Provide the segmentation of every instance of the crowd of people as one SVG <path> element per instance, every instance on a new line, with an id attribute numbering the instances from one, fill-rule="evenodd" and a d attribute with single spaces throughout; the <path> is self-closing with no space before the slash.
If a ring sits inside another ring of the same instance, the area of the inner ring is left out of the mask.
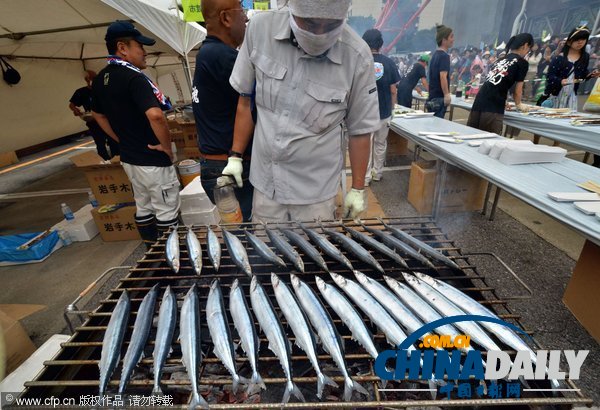
<path id="1" fill-rule="evenodd" d="M 289 0 L 287 9 L 257 14 L 249 21 L 238 0 L 204 0 L 201 7 L 206 20 L 207 37 L 197 55 L 192 95 L 201 159 L 202 184 L 210 198 L 220 176 L 231 175 L 245 221 L 266 222 L 292 220 L 334 219 L 336 198 L 347 145 L 352 172 L 351 189 L 344 196 L 344 216 L 355 218 L 367 208 L 364 187 L 381 178 L 391 115 L 395 101 L 410 107 L 413 90 L 429 93 L 424 107 L 442 119 L 451 101 L 451 87 L 469 85 L 472 93 L 477 94 L 469 120 L 470 126 L 499 133 L 508 93 L 512 93 L 518 109 L 526 109 L 521 100 L 537 96 L 540 76 L 548 79 L 539 102 L 549 101 L 556 106 L 575 107 L 574 96 L 584 78 L 598 77 L 599 42 L 589 43 L 590 29 L 578 26 L 564 39 L 555 36 L 540 45 L 528 32 L 513 36 L 502 50 L 491 47 L 455 49 L 454 31 L 449 27 L 438 25 L 435 38 L 438 48 L 431 53 L 390 59 L 379 52 L 384 42 L 380 30 L 370 29 L 361 37 L 346 24 L 350 0 L 333 3 L 316 0 Z M 94 115 L 87 123 L 98 144 L 98 151 L 106 159 L 118 152 L 125 171 L 134 186 L 137 228 L 148 245 L 155 241 L 159 233 L 178 223 L 180 199 L 170 137 L 163 111 L 171 108 L 169 101 L 145 73 L 147 53 L 143 46 L 152 46 L 156 41 L 142 35 L 129 21 L 117 21 L 108 27 L 105 38 L 108 52 L 107 65 L 96 77 L 94 72 L 86 72 L 87 87 L 79 88 L 68 105 L 75 115 L 82 116 L 81 106 Z"/>
<path id="2" fill-rule="evenodd" d="M 469 94 L 475 96 L 493 65 L 500 59 L 505 58 L 509 50 L 507 45 L 502 44 L 498 45 L 487 44 L 480 48 L 468 45 L 463 47 L 451 47 L 448 52 L 450 59 L 450 86 L 454 89 L 460 84 L 470 86 L 471 90 Z M 528 71 L 524 81 L 523 100 L 536 101 L 544 91 L 545 83 L 551 61 L 554 57 L 558 57 L 562 53 L 566 39 L 555 35 L 548 36 L 543 40 L 535 39 L 531 49 L 524 58 L 528 65 Z M 392 55 L 391 59 L 396 63 L 401 78 L 405 78 L 423 55 L 409 53 L 405 55 Z M 587 67 L 590 72 L 600 68 L 600 38 L 590 38 L 583 50 L 589 54 L 589 61 Z M 582 88 L 582 93 L 590 93 L 592 85 L 592 81 Z"/>

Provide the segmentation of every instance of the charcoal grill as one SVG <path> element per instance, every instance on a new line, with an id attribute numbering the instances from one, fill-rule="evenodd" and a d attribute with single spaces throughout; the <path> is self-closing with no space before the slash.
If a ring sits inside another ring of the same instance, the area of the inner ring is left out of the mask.
<path id="1" fill-rule="evenodd" d="M 203 269 L 201 277 L 197 277 L 189 264 L 185 243 L 185 230 L 182 226 L 180 233 L 182 266 L 179 273 L 173 273 L 167 265 L 164 255 L 166 236 L 162 237 L 128 273 L 97 308 L 90 312 L 71 312 L 77 314 L 87 313 L 87 317 L 53 360 L 44 363 L 45 367 L 35 380 L 26 383 L 22 397 L 71 397 L 77 399 L 85 395 L 96 395 L 98 390 L 98 367 L 103 335 L 111 313 L 122 291 L 129 290 L 132 306 L 126 343 L 129 339 L 137 308 L 146 292 L 157 282 L 161 288 L 161 295 L 168 284 L 176 293 L 180 304 L 185 293 L 193 283 L 198 283 L 202 318 L 202 348 L 207 355 L 202 362 L 199 382 L 201 393 L 210 390 L 212 396 L 221 402 L 211 403 L 211 408 L 239 408 L 250 409 L 279 408 L 285 380 L 277 359 L 268 349 L 264 335 L 260 332 L 259 370 L 268 388 L 260 394 L 260 402 L 229 402 L 230 396 L 225 397 L 224 392 L 231 383 L 230 377 L 213 353 L 205 318 L 204 307 L 210 283 L 215 277 L 220 279 L 228 308 L 229 285 L 238 277 L 248 298 L 250 279 L 235 267 L 221 238 L 223 252 L 220 271 L 216 273 L 209 262 L 206 251 L 206 227 L 193 227 L 203 247 Z M 350 334 L 340 320 L 335 319 L 336 325 L 346 343 L 345 355 L 350 375 L 369 390 L 371 397 L 366 398 L 355 393 L 353 399 L 362 401 L 343 402 L 340 398 L 343 390 L 326 388 L 322 402 L 315 397 L 316 377 L 304 353 L 294 345 L 292 353 L 294 380 L 306 397 L 307 403 L 289 403 L 287 407 L 302 408 L 330 408 L 353 407 L 367 408 L 511 405 L 528 406 L 562 406 L 589 405 L 593 402 L 578 392 L 561 392 L 558 398 L 543 392 L 524 394 L 519 398 L 490 399 L 486 398 L 446 400 L 442 397 L 434 401 L 428 393 L 382 391 L 379 381 L 373 371 L 373 360 L 358 344 L 350 340 Z M 438 249 L 445 251 L 462 269 L 464 273 L 458 273 L 443 266 L 436 266 L 436 270 L 425 268 L 415 261 L 407 260 L 412 270 L 426 273 L 452 284 L 492 309 L 502 318 L 521 327 L 519 316 L 513 313 L 506 304 L 510 298 L 500 298 L 471 263 L 468 254 L 463 254 L 428 217 L 384 218 L 387 223 L 398 227 Z M 225 225 L 213 229 L 221 237 L 220 227 L 234 232 L 247 247 L 252 269 L 265 287 L 279 313 L 270 283 L 270 272 L 276 272 L 289 284 L 288 272 L 263 261 L 247 243 L 242 229 L 249 229 L 268 243 L 268 239 L 260 225 L 250 223 L 235 226 Z M 143 359 L 129 384 L 127 394 L 150 395 L 152 387 L 151 356 L 155 336 L 153 328 Z M 178 368 L 185 376 L 175 379 L 176 374 L 166 370 L 162 382 L 163 392 L 173 396 L 175 405 L 183 405 L 190 402 L 189 383 L 185 370 Z M 305 264 L 305 273 L 298 275 L 316 290 L 315 274 L 329 283 L 333 283 L 328 274 L 318 269 L 314 263 L 301 253 Z M 320 362 L 326 366 L 325 372 L 343 387 L 343 378 L 334 368 L 332 359 L 320 349 Z M 373 253 L 389 276 L 401 279 L 401 268 L 377 253 Z M 343 251 L 355 268 L 376 279 L 383 280 L 379 274 L 347 252 Z M 389 349 L 384 338 L 363 314 L 365 322 L 373 333 L 379 351 Z M 173 353 L 167 362 L 167 366 L 181 366 L 181 353 L 178 340 L 173 343 Z M 408 382 L 389 382 L 386 388 L 416 387 L 426 389 L 425 381 Z M 350 270 L 325 257 L 330 270 L 352 278 Z M 249 377 L 249 366 L 244 355 L 239 353 L 237 360 L 241 375 Z M 109 385 L 109 395 L 117 389 L 120 366 L 115 372 Z M 379 220 L 367 219 L 362 222 L 369 227 L 385 229 Z M 548 383 L 532 381 L 529 387 L 541 389 L 549 387 Z M 330 228 L 341 229 L 340 222 L 331 221 L 323 223 Z M 268 227 L 297 228 L 295 224 L 273 224 Z M 347 220 L 346 225 L 364 232 L 361 226 Z M 572 381 L 566 381 L 568 389 L 577 389 Z M 282 316 L 282 322 L 288 334 L 292 334 Z M 237 341 L 235 330 L 229 317 L 232 332 Z M 316 224 L 306 223 L 307 227 L 318 228 Z M 337 318 L 334 312 L 326 305 L 333 318 Z"/>

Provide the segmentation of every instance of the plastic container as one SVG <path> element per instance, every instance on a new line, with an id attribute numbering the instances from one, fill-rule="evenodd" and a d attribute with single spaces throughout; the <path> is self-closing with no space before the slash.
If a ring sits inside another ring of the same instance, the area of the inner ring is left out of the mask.
<path id="1" fill-rule="evenodd" d="M 219 212 L 221 219 L 221 223 L 243 223 L 243 218 L 240 206 L 235 194 L 233 185 L 230 177 L 220 177 L 213 191 L 214 194 L 215 204 Z"/>
<path id="2" fill-rule="evenodd" d="M 61 205 L 61 209 L 64 216 L 67 221 L 71 221 L 74 220 L 74 215 L 72 211 L 69 206 L 65 203 L 62 203 Z"/>
<path id="3" fill-rule="evenodd" d="M 177 166 L 183 187 L 187 186 L 190 182 L 200 175 L 201 169 L 200 163 L 195 160 L 191 159 L 181 160 Z"/>
<path id="4" fill-rule="evenodd" d="M 88 191 L 88 197 L 89 201 L 93 208 L 97 208 L 98 207 L 98 203 L 96 198 L 92 192 L 93 191 Z"/>
<path id="5" fill-rule="evenodd" d="M 62 231 L 59 231 L 59 237 L 61 240 L 63 244 L 63 246 L 67 246 L 72 244 L 73 242 L 71 237 L 68 231 L 64 230 L 60 230 Z"/>

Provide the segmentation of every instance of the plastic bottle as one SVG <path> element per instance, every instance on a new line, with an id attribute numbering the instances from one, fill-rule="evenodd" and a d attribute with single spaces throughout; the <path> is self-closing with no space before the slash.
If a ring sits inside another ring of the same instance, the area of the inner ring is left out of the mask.
<path id="1" fill-rule="evenodd" d="M 64 230 L 60 230 L 59 233 L 59 238 L 61 239 L 63 246 L 67 246 L 72 244 L 72 239 L 68 231 Z"/>
<path id="2" fill-rule="evenodd" d="M 222 223 L 242 223 L 243 218 L 240 206 L 235 195 L 232 178 L 228 177 L 221 177 L 217 179 L 217 184 L 213 191 L 216 205 L 220 215 Z"/>
<path id="3" fill-rule="evenodd" d="M 65 203 L 62 203 L 61 205 L 61 209 L 64 216 L 67 221 L 71 221 L 74 220 L 74 215 L 72 211 L 69 206 Z"/>
<path id="4" fill-rule="evenodd" d="M 461 79 L 458 83 L 456 90 L 456 92 L 455 96 L 458 98 L 462 97 L 463 95 L 464 87 L 464 83 Z"/>
<path id="5" fill-rule="evenodd" d="M 88 197 L 89 201 L 93 208 L 97 208 L 98 207 L 98 203 L 96 198 L 92 191 L 88 191 Z"/>

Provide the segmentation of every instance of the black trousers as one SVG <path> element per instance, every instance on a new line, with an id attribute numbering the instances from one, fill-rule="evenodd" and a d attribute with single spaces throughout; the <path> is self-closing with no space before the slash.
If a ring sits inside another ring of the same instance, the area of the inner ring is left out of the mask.
<path id="1" fill-rule="evenodd" d="M 119 146 L 118 142 L 112 139 L 109 135 L 105 133 L 96 121 L 92 121 L 87 123 L 89 131 L 95 142 L 98 154 L 105 160 L 108 160 L 120 153 Z M 107 149 L 107 144 L 110 151 L 110 153 Z"/>
<path id="2" fill-rule="evenodd" d="M 471 111 L 468 119 L 467 126 L 479 129 L 483 131 L 491 132 L 500 135 L 502 134 L 503 124 L 503 119 L 504 115 L 499 113 L 486 112 L 476 111 Z"/>

